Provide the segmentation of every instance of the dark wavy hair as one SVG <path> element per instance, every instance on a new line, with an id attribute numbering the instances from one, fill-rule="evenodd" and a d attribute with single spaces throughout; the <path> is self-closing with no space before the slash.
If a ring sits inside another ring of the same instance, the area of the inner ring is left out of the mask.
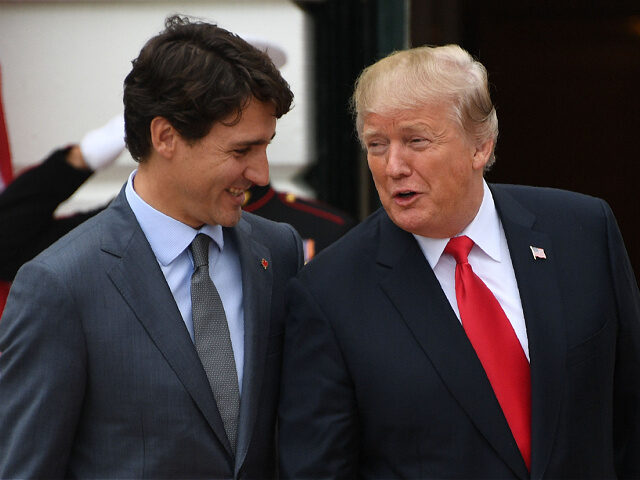
<path id="1" fill-rule="evenodd" d="M 275 116 L 279 118 L 290 110 L 293 96 L 288 84 L 282 77 L 267 54 L 259 50 L 238 36 L 216 25 L 176 15 L 166 18 L 164 30 L 145 44 L 136 60 L 132 60 L 132 69 L 124 81 L 124 107 L 126 144 L 135 161 L 143 161 L 151 151 L 150 124 L 153 118 L 158 116 L 166 118 L 185 140 L 194 142 L 206 136 L 215 123 L 236 115 L 228 124 L 232 125 L 240 120 L 243 109 L 253 97 L 263 102 L 271 102 L 275 108 Z"/>

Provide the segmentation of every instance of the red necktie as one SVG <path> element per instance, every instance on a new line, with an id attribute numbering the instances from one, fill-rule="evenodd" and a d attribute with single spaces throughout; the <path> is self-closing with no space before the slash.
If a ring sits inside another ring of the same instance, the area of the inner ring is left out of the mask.
<path id="1" fill-rule="evenodd" d="M 457 262 L 455 274 L 456 297 L 463 327 L 485 371 L 526 464 L 530 469 L 531 439 L 530 429 L 531 419 L 531 394 L 529 365 L 521 345 L 509 320 L 491 291 L 473 271 L 467 257 L 474 243 L 471 239 L 465 236 L 451 238 L 444 251 L 453 256 Z"/>

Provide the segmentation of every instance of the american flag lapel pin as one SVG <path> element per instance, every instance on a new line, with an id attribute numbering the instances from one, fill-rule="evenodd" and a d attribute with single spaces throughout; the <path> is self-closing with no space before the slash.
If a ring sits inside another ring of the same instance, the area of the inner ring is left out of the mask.
<path id="1" fill-rule="evenodd" d="M 267 260 L 264 258 L 262 258 L 260 262 L 265 271 L 267 269 L 269 264 Z"/>
<path id="2" fill-rule="evenodd" d="M 541 259 L 547 259 L 547 257 L 543 248 L 532 246 L 530 246 L 530 247 L 534 260 Z"/>

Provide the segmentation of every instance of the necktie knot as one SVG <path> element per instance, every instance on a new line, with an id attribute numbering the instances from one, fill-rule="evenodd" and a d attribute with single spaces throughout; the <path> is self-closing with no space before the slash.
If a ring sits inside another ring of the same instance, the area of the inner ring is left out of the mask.
<path id="1" fill-rule="evenodd" d="M 453 256 L 457 263 L 460 264 L 468 263 L 468 255 L 472 248 L 474 244 L 473 240 L 466 236 L 460 236 L 451 238 L 445 248 L 444 252 Z"/>
<path id="2" fill-rule="evenodd" d="M 209 244 L 210 240 L 208 236 L 204 234 L 200 233 L 195 237 L 190 246 L 193 258 L 194 265 L 194 269 L 204 266 L 208 265 L 209 261 L 208 257 L 209 249 Z"/>

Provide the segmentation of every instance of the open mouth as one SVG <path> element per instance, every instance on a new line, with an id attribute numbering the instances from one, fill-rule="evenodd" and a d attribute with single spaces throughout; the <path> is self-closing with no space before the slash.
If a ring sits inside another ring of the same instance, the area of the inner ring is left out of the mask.
<path id="1" fill-rule="evenodd" d="M 408 191 L 404 192 L 400 192 L 395 195 L 397 197 L 395 198 L 406 199 L 411 198 L 416 195 L 416 192 L 412 191 Z"/>

